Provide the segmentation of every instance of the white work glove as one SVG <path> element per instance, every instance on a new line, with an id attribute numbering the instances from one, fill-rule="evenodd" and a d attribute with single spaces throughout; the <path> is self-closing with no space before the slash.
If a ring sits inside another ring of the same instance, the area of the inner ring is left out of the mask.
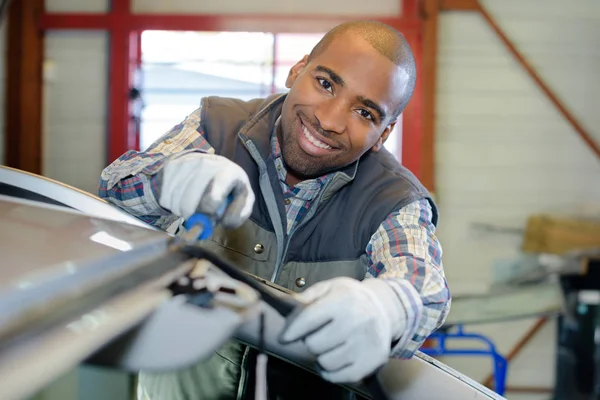
<path id="1" fill-rule="evenodd" d="M 167 161 L 164 167 L 159 202 L 160 206 L 171 211 L 175 215 L 187 219 L 198 211 L 213 217 L 230 193 L 234 197 L 222 216 L 221 223 L 225 228 L 238 228 L 250 217 L 255 199 L 248 177 L 244 170 L 238 165 L 226 158 L 218 155 L 201 153 L 190 153 L 180 157 Z"/>
<path id="2" fill-rule="evenodd" d="M 320 282 L 310 287 L 298 296 L 300 301 L 308 304 L 282 333 L 281 342 L 292 342 L 303 339 L 309 351 L 316 356 L 323 378 L 334 383 L 355 383 L 369 375 L 387 362 L 390 355 L 392 343 L 404 333 L 405 319 L 403 306 L 395 292 L 385 281 L 378 279 L 367 279 L 360 281 L 345 277 L 341 277 Z"/>

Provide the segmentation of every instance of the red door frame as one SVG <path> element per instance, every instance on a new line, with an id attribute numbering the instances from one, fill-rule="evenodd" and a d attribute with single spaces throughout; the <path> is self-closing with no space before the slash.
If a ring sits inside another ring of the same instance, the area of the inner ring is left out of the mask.
<path id="1" fill-rule="evenodd" d="M 64 30 L 68 29 L 91 30 L 106 30 L 110 33 L 108 120 L 109 118 L 107 162 L 109 163 L 128 150 L 139 150 L 139 133 L 137 129 L 138 124 L 132 123 L 133 106 L 128 94 L 133 85 L 134 73 L 140 62 L 139 36 L 143 30 L 245 31 L 254 31 L 280 33 L 302 33 L 325 32 L 335 25 L 352 18 L 331 16 L 291 15 L 185 15 L 163 14 L 136 14 L 131 12 L 131 0 L 114 0 L 110 12 L 101 14 L 63 13 L 44 13 L 40 19 L 40 29 L 45 30 Z M 417 85 L 412 99 L 407 106 L 403 114 L 401 153 L 402 163 L 420 178 L 422 166 L 421 161 L 422 114 L 423 110 L 422 79 L 417 79 Z M 423 23 L 419 13 L 419 0 L 403 0 L 401 17 L 373 18 L 390 25 L 403 32 L 413 50 L 417 63 L 417 76 L 422 76 Z"/>

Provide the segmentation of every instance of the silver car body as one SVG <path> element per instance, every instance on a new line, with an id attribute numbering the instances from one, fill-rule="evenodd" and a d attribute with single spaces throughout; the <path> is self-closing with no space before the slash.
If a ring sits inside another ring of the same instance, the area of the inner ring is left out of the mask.
<path id="1" fill-rule="evenodd" d="M 220 302 L 210 309 L 194 306 L 167 290 L 169 285 L 197 268 L 202 262 L 178 253 L 177 238 L 147 226 L 131 216 L 92 195 L 42 177 L 0 167 L 0 182 L 5 189 L 0 196 L 0 254 L 0 378 L 4 399 L 21 399 L 31 395 L 74 366 L 84 362 L 98 364 L 133 372 L 143 370 L 166 370 L 182 367 L 203 359 L 232 337 L 252 346 L 258 346 L 258 315 L 264 311 L 266 318 L 265 340 L 267 352 L 300 367 L 314 371 L 314 360 L 301 342 L 283 346 L 276 339 L 286 322 L 251 289 L 213 269 L 205 270 L 207 277 L 236 288 L 236 300 Z M 502 397 L 442 363 L 419 352 L 410 360 L 390 360 L 378 376 L 390 399 L 418 400 L 437 399 L 502 399 Z M 368 397 L 370 393 L 358 384 L 350 388 Z"/>

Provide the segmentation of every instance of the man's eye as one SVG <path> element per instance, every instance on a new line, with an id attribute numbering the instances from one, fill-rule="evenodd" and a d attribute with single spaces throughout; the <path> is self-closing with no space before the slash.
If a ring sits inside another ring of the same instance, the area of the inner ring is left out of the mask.
<path id="1" fill-rule="evenodd" d="M 374 120 L 373 116 L 369 111 L 362 109 L 358 111 L 363 118 L 365 118 L 369 119 Z"/>
<path id="2" fill-rule="evenodd" d="M 326 90 L 330 91 L 330 90 L 332 87 L 331 83 L 325 79 L 323 78 L 317 78 L 317 79 L 322 87 Z"/>

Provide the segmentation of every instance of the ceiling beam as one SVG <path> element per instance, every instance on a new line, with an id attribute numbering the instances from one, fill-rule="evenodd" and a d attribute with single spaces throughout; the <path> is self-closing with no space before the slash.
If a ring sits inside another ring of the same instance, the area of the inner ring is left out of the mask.
<path id="1" fill-rule="evenodd" d="M 442 11 L 478 11 L 478 0 L 436 0 L 439 4 L 439 9 Z"/>

